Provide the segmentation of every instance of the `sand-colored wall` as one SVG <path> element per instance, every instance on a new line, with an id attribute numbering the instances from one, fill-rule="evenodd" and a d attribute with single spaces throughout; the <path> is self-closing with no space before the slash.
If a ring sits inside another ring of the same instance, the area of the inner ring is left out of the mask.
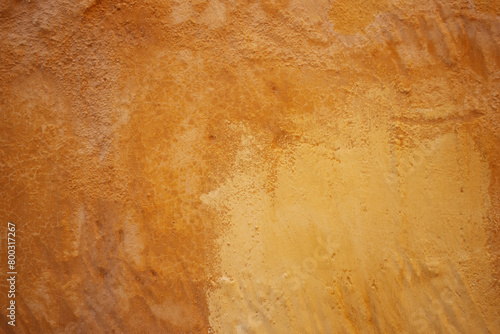
<path id="1" fill-rule="evenodd" d="M 17 325 L 13 331 L 2 312 L 0 331 L 10 333 L 500 333 L 500 247 L 499 224 L 500 196 L 500 5 L 498 1 L 351 0 L 153 1 L 64 0 L 32 1 L 5 0 L 0 5 L 0 226 L 15 220 L 18 232 L 18 270 Z M 7 305 L 7 282 L 0 281 L 0 305 Z M 5 254 L 6 233 L 0 230 L 1 254 Z"/>

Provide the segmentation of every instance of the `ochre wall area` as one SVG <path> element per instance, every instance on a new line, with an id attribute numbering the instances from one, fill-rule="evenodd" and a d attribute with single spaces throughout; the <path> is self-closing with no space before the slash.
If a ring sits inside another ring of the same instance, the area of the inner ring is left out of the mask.
<path id="1" fill-rule="evenodd" d="M 9 0 L 0 1 L 0 227 L 0 307 L 0 332 L 15 333 L 500 333 L 500 112 L 500 1 L 491 0 L 334 0 L 191 0 L 187 1 Z M 17 223 L 17 271 L 16 326 L 7 325 L 6 237 L 8 220 Z"/>

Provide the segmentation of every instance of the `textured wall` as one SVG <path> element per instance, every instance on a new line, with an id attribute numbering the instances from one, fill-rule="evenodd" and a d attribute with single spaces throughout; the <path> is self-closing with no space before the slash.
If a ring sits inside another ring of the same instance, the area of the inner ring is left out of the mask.
<path id="1" fill-rule="evenodd" d="M 500 240 L 499 229 L 500 191 L 500 2 L 493 0 L 334 0 L 265 0 L 235 1 L 215 0 L 114 2 L 105 0 L 4 0 L 0 5 L 0 227 L 10 220 L 17 222 L 18 287 L 16 328 L 7 325 L 6 311 L 1 312 L 0 331 L 13 333 L 500 333 Z M 1 231 L 1 278 L 6 272 L 6 228 Z M 7 305 L 7 282 L 0 280 L 0 307 Z"/>

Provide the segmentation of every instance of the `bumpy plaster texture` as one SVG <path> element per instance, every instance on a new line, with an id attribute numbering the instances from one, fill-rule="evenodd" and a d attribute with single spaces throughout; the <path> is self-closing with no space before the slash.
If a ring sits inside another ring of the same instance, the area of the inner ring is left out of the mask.
<path id="1" fill-rule="evenodd" d="M 500 333 L 500 246 L 499 223 L 500 197 L 500 2 L 492 0 L 334 0 L 227 0 L 151 1 L 65 0 L 31 1 L 5 0 L 0 3 L 0 226 L 15 220 L 18 231 L 18 269 L 17 326 L 11 328 L 2 312 L 0 328 L 9 333 Z M 7 306 L 7 282 L 0 280 L 0 303 Z M 6 234 L 0 231 L 4 255 Z"/>

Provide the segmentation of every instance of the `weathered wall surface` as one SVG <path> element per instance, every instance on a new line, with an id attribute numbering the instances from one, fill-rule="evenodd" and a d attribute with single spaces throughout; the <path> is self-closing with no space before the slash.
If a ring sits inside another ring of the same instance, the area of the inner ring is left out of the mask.
<path id="1" fill-rule="evenodd" d="M 162 1 L 53 0 L 31 1 L 4 0 L 0 5 L 0 225 L 16 220 L 18 232 L 18 270 L 17 325 L 13 331 L 2 312 L 0 330 L 10 333 L 500 333 L 499 239 L 500 181 L 500 21 L 499 1 L 297 0 L 224 1 L 220 0 Z M 0 281 L 0 306 L 7 305 L 5 280 Z M 0 231 L 4 255 L 6 233 Z"/>

